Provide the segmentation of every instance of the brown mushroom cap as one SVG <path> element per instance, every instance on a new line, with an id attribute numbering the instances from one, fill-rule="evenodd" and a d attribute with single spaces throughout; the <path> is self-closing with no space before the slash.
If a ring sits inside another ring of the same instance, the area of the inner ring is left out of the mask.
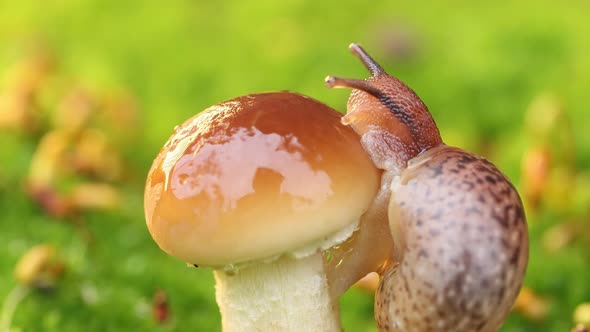
<path id="1" fill-rule="evenodd" d="M 325 241 L 347 228 L 353 230 L 377 192 L 380 174 L 364 151 L 355 132 L 340 123 L 341 114 L 313 99 L 297 94 L 281 92 L 257 94 L 240 97 L 215 105 L 196 115 L 177 128 L 155 160 L 148 175 L 144 197 L 147 226 L 153 238 L 164 251 L 187 262 L 210 266 L 220 266 L 267 258 L 305 248 L 316 249 L 325 245 Z"/>

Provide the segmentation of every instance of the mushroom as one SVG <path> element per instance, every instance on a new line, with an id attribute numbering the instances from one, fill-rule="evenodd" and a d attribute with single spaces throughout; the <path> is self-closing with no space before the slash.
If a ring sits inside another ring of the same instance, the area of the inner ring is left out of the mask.
<path id="1" fill-rule="evenodd" d="M 342 291 L 330 292 L 333 281 L 339 290 L 345 288 L 337 278 L 331 269 L 351 254 L 340 245 L 357 235 L 361 217 L 369 207 L 378 190 L 381 175 L 364 151 L 355 132 L 340 123 L 341 114 L 315 100 L 298 94 L 282 92 L 257 94 L 240 97 L 212 106 L 178 127 L 154 161 L 146 181 L 145 198 L 146 224 L 153 238 L 163 251 L 188 263 L 213 268 L 216 284 L 216 300 L 221 310 L 223 331 L 340 331 L 337 297 Z M 362 276 L 371 271 L 358 271 L 359 266 L 353 264 L 347 271 Z"/>

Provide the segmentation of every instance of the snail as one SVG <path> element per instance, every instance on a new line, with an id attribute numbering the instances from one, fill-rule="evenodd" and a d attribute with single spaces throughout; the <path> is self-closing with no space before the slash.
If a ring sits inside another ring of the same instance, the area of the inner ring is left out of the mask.
<path id="1" fill-rule="evenodd" d="M 418 95 L 402 82 L 391 76 L 358 44 L 351 44 L 350 51 L 361 60 L 372 76 L 365 80 L 342 78 L 327 76 L 326 83 L 329 88 L 353 88 L 347 104 L 347 113 L 342 119 L 342 123 L 351 126 L 361 138 L 361 144 L 377 168 L 383 169 L 383 178 L 391 179 L 388 188 L 390 195 L 387 208 L 389 227 L 394 242 L 389 264 L 384 269 L 375 299 L 375 318 L 380 331 L 496 331 L 504 321 L 520 289 L 528 260 L 528 236 L 525 214 L 519 195 L 509 179 L 488 160 L 457 148 L 445 145 L 433 118 Z"/>

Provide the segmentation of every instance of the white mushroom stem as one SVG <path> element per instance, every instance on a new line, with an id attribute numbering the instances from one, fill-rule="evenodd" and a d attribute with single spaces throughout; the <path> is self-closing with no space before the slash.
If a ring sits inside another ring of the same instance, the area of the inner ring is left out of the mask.
<path id="1" fill-rule="evenodd" d="M 262 262 L 245 267 L 234 274 L 230 274 L 219 270 L 214 271 L 216 283 L 216 299 L 221 312 L 223 332 L 241 331 L 245 332 L 254 331 L 279 331 L 283 332 L 316 331 L 341 331 L 339 312 L 337 299 L 331 299 L 324 267 L 324 260 L 320 252 L 303 258 L 283 257 L 268 263 Z"/>

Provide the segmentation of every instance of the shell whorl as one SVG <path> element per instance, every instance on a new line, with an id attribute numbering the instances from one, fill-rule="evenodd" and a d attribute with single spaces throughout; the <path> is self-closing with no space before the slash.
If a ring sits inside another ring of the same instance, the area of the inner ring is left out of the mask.
<path id="1" fill-rule="evenodd" d="M 496 167 L 486 160 L 456 148 L 442 146 L 431 150 L 411 161 L 409 165 L 393 183 L 389 209 L 389 221 L 395 245 L 395 263 L 384 275 L 376 296 L 375 318 L 381 331 L 496 331 L 504 320 L 520 289 L 528 258 L 528 235 L 523 207 L 517 192 L 507 179 Z"/>

